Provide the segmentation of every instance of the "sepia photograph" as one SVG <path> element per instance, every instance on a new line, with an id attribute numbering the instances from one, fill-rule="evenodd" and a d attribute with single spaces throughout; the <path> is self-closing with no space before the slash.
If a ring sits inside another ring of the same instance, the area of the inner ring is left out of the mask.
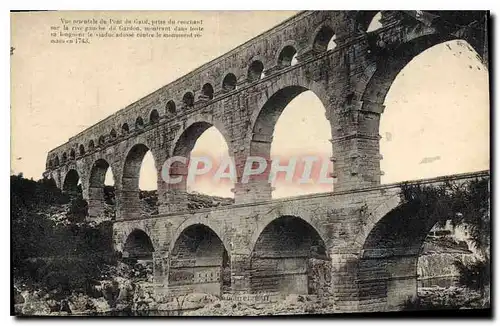
<path id="1" fill-rule="evenodd" d="M 491 317 L 491 225 L 490 134 L 492 45 L 490 12 L 486 10 L 333 10 L 277 11 L 10 11 L 10 195 L 11 315 L 19 317 L 81 317 L 302 316 L 345 317 L 469 315 Z"/>

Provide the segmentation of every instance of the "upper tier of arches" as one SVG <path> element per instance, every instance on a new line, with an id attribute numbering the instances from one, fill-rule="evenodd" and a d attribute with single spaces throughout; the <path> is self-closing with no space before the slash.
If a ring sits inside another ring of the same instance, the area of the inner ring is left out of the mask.
<path id="1" fill-rule="evenodd" d="M 71 161 L 114 144 L 136 133 L 141 133 L 166 121 L 176 118 L 200 107 L 223 98 L 241 90 L 243 86 L 253 84 L 271 77 L 280 71 L 305 62 L 328 51 L 338 51 L 343 45 L 356 39 L 365 37 L 370 40 L 369 34 L 382 33 L 384 28 L 388 28 L 398 21 L 411 25 L 420 23 L 421 18 L 400 12 L 388 11 L 336 12 L 305 12 L 293 17 L 277 27 L 246 43 L 225 55 L 195 70 L 191 73 L 140 100 L 114 115 L 112 120 L 107 119 L 95 125 L 65 145 L 50 152 L 47 162 L 47 169 L 54 169 Z M 478 45 L 471 44 L 476 50 Z"/>

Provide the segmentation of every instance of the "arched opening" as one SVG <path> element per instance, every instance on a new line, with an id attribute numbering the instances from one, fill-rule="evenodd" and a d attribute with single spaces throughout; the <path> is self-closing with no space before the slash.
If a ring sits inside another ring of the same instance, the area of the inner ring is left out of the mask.
<path id="1" fill-rule="evenodd" d="M 273 293 L 277 292 L 283 294 L 321 294 L 329 289 L 331 281 L 331 263 L 328 257 L 325 244 L 318 232 L 308 223 L 300 218 L 292 216 L 283 216 L 274 220 L 263 229 L 256 242 L 251 255 L 251 274 L 250 281 L 252 293 Z"/>
<path id="2" fill-rule="evenodd" d="M 98 145 L 102 147 L 103 146 L 105 145 L 105 138 L 102 134 L 98 139 Z"/>
<path id="3" fill-rule="evenodd" d="M 443 41 L 435 37 L 429 36 L 420 38 L 401 47 L 382 62 L 370 81 L 363 97 L 363 103 L 372 103 L 383 108 L 380 124 L 373 132 L 381 135 L 380 149 L 383 159 L 379 162 L 382 172 L 381 183 L 388 183 L 489 169 L 489 91 L 488 72 L 482 64 L 478 55 L 468 43 L 461 40 Z"/>
<path id="4" fill-rule="evenodd" d="M 166 112 L 171 115 L 174 115 L 176 112 L 176 106 L 174 101 L 172 100 L 171 100 L 167 102 L 166 107 Z"/>
<path id="5" fill-rule="evenodd" d="M 52 188 L 52 189 L 56 189 L 57 188 L 57 184 L 54 179 L 55 178 L 50 177 L 46 178 L 45 177 L 39 181 L 46 185 Z"/>
<path id="6" fill-rule="evenodd" d="M 62 162 L 64 165 L 67 161 L 67 154 L 65 151 L 62 155 Z"/>
<path id="7" fill-rule="evenodd" d="M 368 33 L 376 30 L 382 27 L 381 21 L 382 17 L 382 11 L 368 10 L 370 11 L 359 11 L 356 15 L 356 20 L 358 24 L 358 30 L 363 33 Z"/>
<path id="8" fill-rule="evenodd" d="M 124 123 L 121 128 L 122 132 L 122 135 L 126 135 L 128 134 L 130 130 L 129 129 L 129 125 L 126 123 Z"/>
<path id="9" fill-rule="evenodd" d="M 328 26 L 324 25 L 318 32 L 315 37 L 313 44 L 313 50 L 316 52 L 323 52 L 334 48 L 336 45 L 334 41 L 335 39 L 335 34 L 332 28 Z"/>
<path id="10" fill-rule="evenodd" d="M 114 180 L 109 163 L 103 159 L 98 159 L 93 165 L 90 172 L 88 201 L 89 205 L 89 216 L 93 218 L 102 218 L 108 220 L 114 220 L 115 216 L 115 195 Z"/>
<path id="11" fill-rule="evenodd" d="M 54 161 L 54 166 L 57 167 L 60 165 L 60 161 L 58 156 L 55 156 Z"/>
<path id="12" fill-rule="evenodd" d="M 272 194 L 273 199 L 299 195 L 333 191 L 333 181 L 328 178 L 333 169 L 333 164 L 330 159 L 332 155 L 331 134 L 331 127 L 329 122 L 326 118 L 325 109 L 321 101 L 312 91 L 300 86 L 291 86 L 282 89 L 271 96 L 260 111 L 254 126 L 250 152 L 252 156 L 258 156 L 270 160 L 279 161 L 280 166 L 290 166 L 290 173 L 279 172 L 274 180 L 269 176 L 270 168 L 262 174 L 250 179 L 250 182 L 266 182 L 270 188 L 271 184 L 275 189 Z M 310 167 L 306 167 L 306 160 L 311 160 Z"/>
<path id="13" fill-rule="evenodd" d="M 70 169 L 67 173 L 64 179 L 63 186 L 63 192 L 71 196 L 78 196 L 82 194 L 82 189 L 80 179 L 78 172 L 74 169 Z"/>
<path id="14" fill-rule="evenodd" d="M 158 214 L 157 205 L 157 198 L 155 195 L 155 191 L 151 189 L 156 189 L 157 179 L 157 169 L 152 158 L 153 168 L 152 170 L 149 163 L 147 168 L 143 168 L 145 156 L 149 152 L 149 148 L 142 144 L 137 144 L 130 149 L 125 160 L 122 179 L 122 194 L 121 217 L 125 219 L 137 218 L 143 215 Z M 142 205 L 140 200 L 145 198 L 146 205 Z M 146 191 L 141 191 L 140 186 L 140 182 L 143 187 L 150 189 L 144 189 Z"/>
<path id="15" fill-rule="evenodd" d="M 207 83 L 203 85 L 202 90 L 202 95 L 204 99 L 209 100 L 213 99 L 214 95 L 214 90 L 211 84 L 209 83 Z"/>
<path id="16" fill-rule="evenodd" d="M 248 81 L 253 82 L 259 80 L 264 77 L 263 70 L 264 72 L 264 66 L 262 62 L 258 60 L 254 61 L 253 61 L 249 67 L 247 77 Z"/>
<path id="17" fill-rule="evenodd" d="M 95 145 L 93 140 L 90 140 L 89 143 L 89 150 L 91 151 L 95 149 Z"/>
<path id="18" fill-rule="evenodd" d="M 142 118 L 143 117 L 137 117 L 135 123 L 135 129 L 138 130 L 142 129 L 144 126 L 144 122 Z"/>
<path id="19" fill-rule="evenodd" d="M 378 11 L 373 17 L 368 26 L 366 30 L 367 33 L 372 32 L 377 30 L 383 27 L 382 22 L 382 12 Z"/>
<path id="20" fill-rule="evenodd" d="M 363 254 L 360 260 L 358 276 L 360 287 L 360 301 L 367 300 L 380 299 L 383 307 L 400 308 L 405 302 L 416 298 L 417 281 L 416 266 L 419 250 L 427 233 L 437 221 L 414 220 L 400 207 L 390 212 L 377 223 L 366 239 L 363 248 Z M 369 289 L 376 289 L 376 292 Z"/>
<path id="21" fill-rule="evenodd" d="M 208 159 L 212 164 L 211 170 L 205 174 L 196 177 L 189 181 L 187 179 L 187 166 L 181 162 L 175 162 L 172 166 L 170 176 L 173 178 L 182 177 L 182 182 L 171 185 L 171 189 L 178 192 L 187 192 L 197 197 L 207 195 L 228 198 L 234 197 L 234 193 L 230 190 L 234 187 L 234 181 L 229 178 L 213 178 L 218 168 L 223 164 L 228 161 L 229 157 L 228 146 L 226 140 L 219 130 L 211 124 L 207 122 L 197 122 L 188 127 L 179 138 L 174 148 L 173 155 L 187 158 L 189 160 L 193 158 Z M 219 198 L 223 203 L 228 204 L 233 201 Z M 200 162 L 197 167 L 201 170 L 204 163 Z"/>
<path id="22" fill-rule="evenodd" d="M 278 58 L 278 67 L 282 68 L 295 65 L 297 62 L 297 58 L 296 60 L 297 52 L 296 50 L 293 46 L 289 45 L 283 48 Z"/>
<path id="23" fill-rule="evenodd" d="M 228 92 L 233 90 L 236 89 L 237 79 L 235 75 L 231 73 L 229 73 L 224 77 L 222 85 L 222 89 L 224 92 Z"/>
<path id="24" fill-rule="evenodd" d="M 80 144 L 79 147 L 79 153 L 82 157 L 85 153 L 85 148 L 83 144 Z"/>
<path id="25" fill-rule="evenodd" d="M 417 293 L 419 296 L 428 289 L 448 289 L 459 284 L 460 275 L 460 271 L 457 265 L 457 261 L 465 265 L 478 260 L 478 256 L 475 252 L 475 249 L 471 242 L 467 226 L 463 224 L 459 225 L 453 225 L 449 219 L 446 223 L 437 223 L 429 232 L 426 237 L 419 253 L 417 264 Z"/>
<path id="26" fill-rule="evenodd" d="M 231 287 L 229 255 L 222 241 L 216 233 L 210 228 L 202 224 L 196 224 L 188 227 L 183 231 L 176 240 L 171 253 L 169 274 L 168 278 L 169 290 L 173 293 L 180 295 L 188 293 L 207 293 L 215 295 L 219 295 L 229 292 Z"/>
<path id="27" fill-rule="evenodd" d="M 151 151 L 147 151 L 142 160 L 140 171 L 139 184 L 139 189 L 142 191 L 157 191 L 157 173 L 155 165 L 155 161 Z"/>
<path id="28" fill-rule="evenodd" d="M 112 141 L 116 139 L 117 138 L 117 134 L 114 128 L 113 128 L 110 133 L 110 141 Z"/>
<path id="29" fill-rule="evenodd" d="M 134 267 L 134 277 L 147 281 L 153 281 L 153 258 L 154 248 L 151 239 L 143 230 L 136 229 L 130 233 L 124 245 L 122 258 L 124 262 Z"/>
<path id="30" fill-rule="evenodd" d="M 432 186 L 412 186 L 404 191 L 409 199 L 378 220 L 365 239 L 359 265 L 358 278 L 360 291 L 359 296 L 361 301 L 371 302 L 378 306 L 372 309 L 397 309 L 408 308 L 408 304 L 422 294 L 418 290 L 423 286 L 428 288 L 436 285 L 440 286 L 439 293 L 444 295 L 447 287 L 456 286 L 455 282 L 460 274 L 456 267 L 457 261 L 475 261 L 477 258 L 471 250 L 471 246 L 463 227 L 452 227 L 447 215 L 454 219 L 458 212 L 467 214 L 468 209 L 463 206 L 462 192 L 465 188 L 461 187 L 459 199 L 454 192 L 456 188 L 449 186 L 442 188 Z M 440 309 L 450 308 L 458 303 L 451 297 L 448 303 L 450 307 L 440 306 Z M 449 204 L 454 201 L 460 205 Z M 446 195 L 442 190 L 447 189 Z"/>
<path id="31" fill-rule="evenodd" d="M 194 96 L 192 92 L 186 92 L 183 97 L 183 105 L 184 109 L 189 109 L 193 107 L 194 105 Z"/>
<path id="32" fill-rule="evenodd" d="M 327 49 L 325 50 L 329 51 L 335 49 L 337 45 L 336 42 L 336 35 L 333 35 L 333 36 L 330 40 L 327 45 Z"/>
<path id="33" fill-rule="evenodd" d="M 160 118 L 158 111 L 155 109 L 153 109 L 150 114 L 149 120 L 150 124 L 155 124 L 159 122 Z"/>
<path id="34" fill-rule="evenodd" d="M 70 159 L 73 160 L 76 158 L 76 154 L 74 149 L 71 149 L 70 154 Z"/>

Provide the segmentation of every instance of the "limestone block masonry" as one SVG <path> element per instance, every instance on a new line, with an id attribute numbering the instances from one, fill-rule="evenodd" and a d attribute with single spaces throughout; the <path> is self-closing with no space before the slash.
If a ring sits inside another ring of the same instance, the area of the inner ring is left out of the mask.
<path id="1" fill-rule="evenodd" d="M 104 208 L 104 180 L 107 169 L 111 167 L 115 180 L 117 217 L 113 227 L 116 249 L 125 252 L 133 246 L 150 249 L 156 281 L 174 294 L 189 291 L 199 291 L 219 294 L 229 291 L 234 294 L 271 293 L 318 293 L 325 290 L 334 297 L 339 311 L 367 311 L 396 309 L 409 297 L 416 296 L 416 251 L 421 235 L 407 234 L 411 241 L 378 247 L 376 232 L 382 232 L 378 225 L 399 203 L 399 185 L 380 185 L 379 121 L 384 109 L 384 99 L 396 76 L 412 58 L 434 45 L 456 39 L 466 41 L 487 67 L 488 63 L 487 28 L 488 12 L 425 12 L 423 16 L 401 11 L 382 11 L 381 28 L 369 33 L 367 29 L 377 11 L 304 11 L 271 29 L 150 94 L 83 131 L 48 153 L 44 176 L 53 179 L 62 190 L 71 191 L 79 177 L 91 218 L 102 216 Z M 274 127 L 282 111 L 293 98 L 307 90 L 314 92 L 324 105 L 331 128 L 335 186 L 329 193 L 271 201 L 271 188 L 268 183 L 254 180 L 249 183 L 237 182 L 234 189 L 235 205 L 209 210 L 188 211 L 185 183 L 169 186 L 161 179 L 161 167 L 168 158 L 176 155 L 188 156 L 198 137 L 208 128 L 214 126 L 222 133 L 236 162 L 239 181 L 245 159 L 253 154 L 269 158 Z M 139 171 L 143 157 L 150 149 L 157 167 L 159 215 L 142 216 L 139 204 Z M 457 181 L 480 177 L 490 178 L 488 172 L 451 177 Z M 327 275 L 313 279 L 311 270 L 324 270 Z M 421 230 L 432 227 L 432 221 L 421 221 Z M 326 47 L 333 36 L 337 45 L 332 49 Z M 443 182 L 436 179 L 419 182 Z"/>

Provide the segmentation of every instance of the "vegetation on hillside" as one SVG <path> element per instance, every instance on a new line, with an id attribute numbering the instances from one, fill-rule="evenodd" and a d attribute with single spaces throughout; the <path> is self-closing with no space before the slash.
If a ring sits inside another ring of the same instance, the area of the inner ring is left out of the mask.
<path id="1" fill-rule="evenodd" d="M 479 255 L 479 259 L 470 262 L 456 261 L 455 265 L 460 272 L 459 283 L 472 290 L 479 290 L 484 301 L 489 303 L 490 275 L 491 271 L 490 258 L 491 225 L 490 218 L 490 192 L 488 179 L 474 179 L 463 183 L 451 182 L 445 182 L 439 185 L 403 184 L 401 195 L 402 203 L 401 207 L 416 219 L 431 219 L 436 220 L 438 225 L 444 226 L 449 220 L 455 226 L 462 225 L 466 226 L 469 236 L 469 241 Z"/>
<path id="2" fill-rule="evenodd" d="M 43 179 L 39 181 L 28 180 L 20 176 L 11 176 L 11 198 L 12 270 L 14 279 L 26 286 L 64 294 L 74 291 L 87 292 L 96 281 L 105 277 L 108 266 L 116 263 L 116 257 L 113 252 L 112 241 L 112 222 L 105 222 L 95 225 L 84 221 L 87 214 L 87 204 L 79 195 L 71 196 L 63 194 L 53 183 Z"/>

